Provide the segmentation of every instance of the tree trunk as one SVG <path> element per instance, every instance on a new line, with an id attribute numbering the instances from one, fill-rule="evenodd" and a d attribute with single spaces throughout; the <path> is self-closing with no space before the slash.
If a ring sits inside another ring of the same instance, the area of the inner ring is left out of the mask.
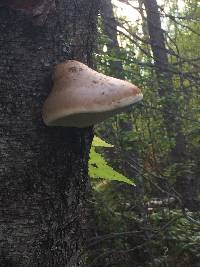
<path id="1" fill-rule="evenodd" d="M 98 0 L 81 0 L 77 1 L 67 0 L 57 0 L 54 8 L 38 23 L 37 16 L 28 13 L 24 10 L 9 6 L 0 6 L 0 142 L 0 266 L 24 267 L 31 266 L 51 266 L 60 267 L 84 266 L 83 260 L 79 257 L 84 241 L 84 227 L 86 216 L 84 205 L 88 182 L 87 169 L 88 155 L 92 138 L 92 128 L 81 129 L 56 127 L 47 127 L 42 123 L 41 112 L 43 103 L 51 88 L 51 75 L 52 69 L 55 64 L 64 60 L 75 58 L 92 66 L 91 55 L 95 37 Z"/>
<path id="2" fill-rule="evenodd" d="M 163 115 L 165 127 L 169 138 L 175 138 L 175 145 L 170 155 L 172 163 L 176 163 L 177 167 L 176 188 L 183 198 L 183 202 L 184 206 L 191 210 L 198 210 L 197 199 L 197 194 L 195 178 L 191 169 L 191 165 L 188 159 L 186 142 L 184 134 L 182 132 L 182 126 L 181 116 L 178 97 L 173 87 L 173 80 L 172 73 L 170 70 L 168 59 L 167 49 L 165 45 L 165 40 L 164 31 L 162 30 L 161 23 L 160 15 L 158 7 L 156 0 L 142 0 L 144 4 L 147 16 L 147 22 L 150 40 L 151 48 L 153 53 L 155 69 L 156 74 L 159 87 L 159 95 L 162 99 L 163 96 Z"/>
<path id="3" fill-rule="evenodd" d="M 117 32 L 118 34 L 117 27 L 117 21 L 114 14 L 113 10 L 113 6 L 111 0 L 101 0 L 101 13 L 103 25 L 103 29 L 105 34 L 108 38 L 107 47 L 109 56 L 110 55 L 114 55 L 114 57 L 119 56 L 120 56 L 120 49 L 117 37 Z M 110 65 L 111 74 L 118 78 L 124 79 L 122 62 L 123 61 L 119 60 L 114 59 L 116 60 L 111 60 L 109 61 Z"/>

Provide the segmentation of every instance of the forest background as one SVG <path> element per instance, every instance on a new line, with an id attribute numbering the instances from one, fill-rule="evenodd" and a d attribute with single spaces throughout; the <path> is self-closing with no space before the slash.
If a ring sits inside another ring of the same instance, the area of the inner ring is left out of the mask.
<path id="1" fill-rule="evenodd" d="M 93 212 L 92 227 L 92 238 L 88 244 L 88 251 L 87 266 L 103 267 L 110 266 L 124 267 L 143 266 L 200 266 L 200 216 L 199 212 L 200 196 L 199 192 L 200 160 L 200 97 L 199 93 L 200 77 L 200 51 L 199 47 L 200 25 L 200 5 L 198 0 L 179 1 L 175 0 L 166 1 L 146 0 L 123 0 L 119 1 L 103 0 L 101 6 L 101 15 L 98 22 L 99 36 L 96 57 L 96 63 L 99 71 L 112 76 L 130 81 L 142 89 L 144 99 L 127 112 L 116 116 L 99 125 L 95 129 L 96 135 L 114 146 L 104 145 L 100 149 L 94 144 L 96 154 L 95 165 L 90 163 L 90 173 L 95 175 L 94 166 L 98 172 L 101 167 L 100 176 L 108 179 L 93 179 L 93 198 L 89 205 Z M 115 175 L 109 177 L 106 160 L 113 168 L 134 182 L 136 186 L 109 180 L 108 178 L 118 180 Z"/>

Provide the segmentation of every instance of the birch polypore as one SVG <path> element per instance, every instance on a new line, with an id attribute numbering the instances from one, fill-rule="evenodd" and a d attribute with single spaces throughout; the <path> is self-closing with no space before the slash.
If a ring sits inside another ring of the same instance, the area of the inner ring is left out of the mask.
<path id="1" fill-rule="evenodd" d="M 128 82 L 104 75 L 93 70 L 84 64 L 74 60 L 69 60 L 58 64 L 55 68 L 53 74 L 53 80 L 54 84 L 51 92 L 44 104 L 42 114 L 44 122 L 47 126 L 79 127 L 80 128 L 87 127 L 102 121 L 113 115 L 118 113 L 128 108 L 128 107 L 141 100 L 143 96 L 140 90 L 134 85 Z"/>

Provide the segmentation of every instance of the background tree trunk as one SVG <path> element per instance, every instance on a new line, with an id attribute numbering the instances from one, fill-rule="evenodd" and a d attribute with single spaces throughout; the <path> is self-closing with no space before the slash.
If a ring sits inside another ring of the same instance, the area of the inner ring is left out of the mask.
<path id="1" fill-rule="evenodd" d="M 117 37 L 118 33 L 117 28 L 117 21 L 114 14 L 113 7 L 111 0 L 101 0 L 101 13 L 103 25 L 103 29 L 105 34 L 108 38 L 108 41 L 106 45 L 108 50 L 108 54 L 111 56 L 115 56 L 113 57 L 120 56 L 120 49 Z M 124 77 L 123 70 L 122 61 L 118 60 L 111 60 L 109 61 L 110 65 L 110 70 L 113 76 L 114 73 L 115 77 L 123 79 Z"/>
<path id="2" fill-rule="evenodd" d="M 84 240 L 84 227 L 85 218 L 84 201 L 87 190 L 87 165 L 88 155 L 92 138 L 92 128 L 83 129 L 55 127 L 49 128 L 43 124 L 41 116 L 42 105 L 51 88 L 51 72 L 54 65 L 62 60 L 75 58 L 92 66 L 91 56 L 95 36 L 98 1 L 82 0 L 77 1 L 67 0 L 58 0 L 55 7 L 42 24 L 35 23 L 31 16 L 22 10 L 17 10 L 2 6 L 0 8 L 0 149 L 0 266 L 11 266 L 15 267 L 40 266 L 84 266 L 79 256 Z"/>
<path id="3" fill-rule="evenodd" d="M 156 0 L 142 0 L 144 4 L 147 16 L 147 22 L 148 28 L 151 47 L 153 53 L 155 69 L 156 74 L 159 87 L 159 96 L 164 98 L 162 111 L 163 113 L 164 122 L 169 139 L 170 138 L 175 138 L 175 145 L 171 152 L 170 156 L 171 164 L 176 163 L 177 165 L 176 188 L 182 197 L 182 199 L 184 206 L 191 210 L 198 210 L 197 191 L 197 182 L 194 173 L 193 167 L 190 163 L 188 157 L 187 150 L 187 146 L 185 137 L 182 131 L 182 123 L 180 110 L 178 97 L 180 96 L 174 90 L 172 73 L 170 69 L 170 65 L 168 61 L 168 51 L 165 44 L 165 39 L 164 32 L 161 26 L 161 22 L 160 15 L 157 2 Z M 184 166 L 183 166 L 182 162 L 185 162 Z"/>

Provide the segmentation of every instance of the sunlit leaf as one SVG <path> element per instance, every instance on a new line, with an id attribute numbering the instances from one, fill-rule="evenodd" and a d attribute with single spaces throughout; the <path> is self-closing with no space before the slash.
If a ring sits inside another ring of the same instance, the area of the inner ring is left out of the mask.
<path id="1" fill-rule="evenodd" d="M 113 145 L 106 142 L 100 138 L 96 136 L 94 136 L 92 144 L 93 147 L 115 147 Z"/>
<path id="2" fill-rule="evenodd" d="M 132 185 L 135 183 L 128 178 L 116 171 L 110 166 L 107 163 L 104 158 L 100 154 L 95 151 L 94 147 L 92 147 L 90 152 L 89 169 L 89 173 L 90 177 L 95 178 L 100 178 L 109 180 L 113 180 L 123 182 Z"/>

